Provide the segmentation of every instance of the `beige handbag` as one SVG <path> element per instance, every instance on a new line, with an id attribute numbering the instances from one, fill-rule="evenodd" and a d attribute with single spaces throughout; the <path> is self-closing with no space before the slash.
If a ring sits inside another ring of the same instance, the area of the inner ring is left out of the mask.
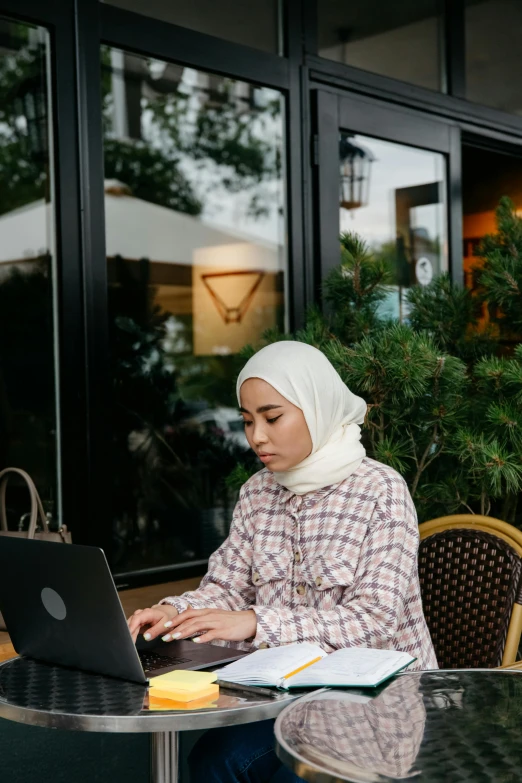
<path id="1" fill-rule="evenodd" d="M 53 542 L 72 543 L 72 537 L 65 524 L 57 531 L 51 531 L 39 495 L 32 479 L 26 472 L 18 468 L 6 468 L 0 472 L 0 535 L 42 540 Z M 6 510 L 6 490 L 9 477 L 15 473 L 23 478 L 29 491 L 31 506 L 28 531 L 16 531 L 8 530 Z M 0 630 L 5 630 L 5 624 L 0 613 Z M 37 522 L 42 527 L 37 533 Z"/>

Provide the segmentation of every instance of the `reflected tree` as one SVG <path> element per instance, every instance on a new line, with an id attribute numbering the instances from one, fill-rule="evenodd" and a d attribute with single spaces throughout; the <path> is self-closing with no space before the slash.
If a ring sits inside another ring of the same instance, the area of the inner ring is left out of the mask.
<path id="1" fill-rule="evenodd" d="M 7 51 L 0 59 L 0 180 L 2 184 L 0 191 L 0 215 L 46 196 L 48 181 L 47 160 L 48 156 L 47 125 L 46 47 L 40 36 L 40 31 L 24 25 L 0 20 L 0 30 L 3 34 Z"/>

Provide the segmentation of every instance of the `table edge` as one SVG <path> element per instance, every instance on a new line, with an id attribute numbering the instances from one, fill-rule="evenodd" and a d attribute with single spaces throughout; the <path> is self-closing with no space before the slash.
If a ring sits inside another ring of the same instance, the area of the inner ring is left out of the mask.
<path id="1" fill-rule="evenodd" d="M 316 690 L 297 699 L 288 705 L 279 713 L 274 726 L 275 751 L 277 756 L 284 765 L 296 775 L 309 783 L 360 783 L 360 778 L 338 777 L 334 772 L 321 767 L 298 755 L 290 749 L 286 741 L 281 734 L 281 724 L 284 719 L 286 712 L 291 710 L 296 704 L 309 700 L 320 692 Z M 470 668 L 464 669 L 435 669 L 409 672 L 403 671 L 396 677 L 403 677 L 420 676 L 428 674 L 446 674 L 468 672 L 487 672 L 493 674 L 501 674 L 522 675 L 522 670 Z M 376 773 L 371 783 L 389 780 Z M 320 690 L 331 690 L 326 688 Z"/>

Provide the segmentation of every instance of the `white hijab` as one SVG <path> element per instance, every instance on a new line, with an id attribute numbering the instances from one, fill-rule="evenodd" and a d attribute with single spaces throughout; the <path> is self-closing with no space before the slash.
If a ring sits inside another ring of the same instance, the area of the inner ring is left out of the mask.
<path id="1" fill-rule="evenodd" d="M 236 388 L 239 405 L 241 385 L 250 378 L 260 378 L 268 383 L 287 400 L 302 410 L 311 436 L 312 448 L 310 455 L 297 465 L 284 472 L 273 471 L 274 477 L 280 484 L 298 495 L 302 495 L 342 481 L 352 474 L 359 467 L 366 452 L 360 441 L 361 433 L 359 425 L 363 423 L 367 407 L 363 399 L 350 392 L 333 366 L 322 352 L 307 344 L 294 341 L 281 341 L 267 346 L 251 357 L 239 375 Z"/>

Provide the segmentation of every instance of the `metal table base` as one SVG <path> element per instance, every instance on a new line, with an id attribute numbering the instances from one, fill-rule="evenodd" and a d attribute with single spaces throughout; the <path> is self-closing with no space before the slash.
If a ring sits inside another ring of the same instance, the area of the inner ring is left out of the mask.
<path id="1" fill-rule="evenodd" d="M 180 739 L 178 731 L 167 731 L 165 732 L 156 732 L 151 735 L 151 783 L 178 783 L 179 779 L 179 741 Z"/>

